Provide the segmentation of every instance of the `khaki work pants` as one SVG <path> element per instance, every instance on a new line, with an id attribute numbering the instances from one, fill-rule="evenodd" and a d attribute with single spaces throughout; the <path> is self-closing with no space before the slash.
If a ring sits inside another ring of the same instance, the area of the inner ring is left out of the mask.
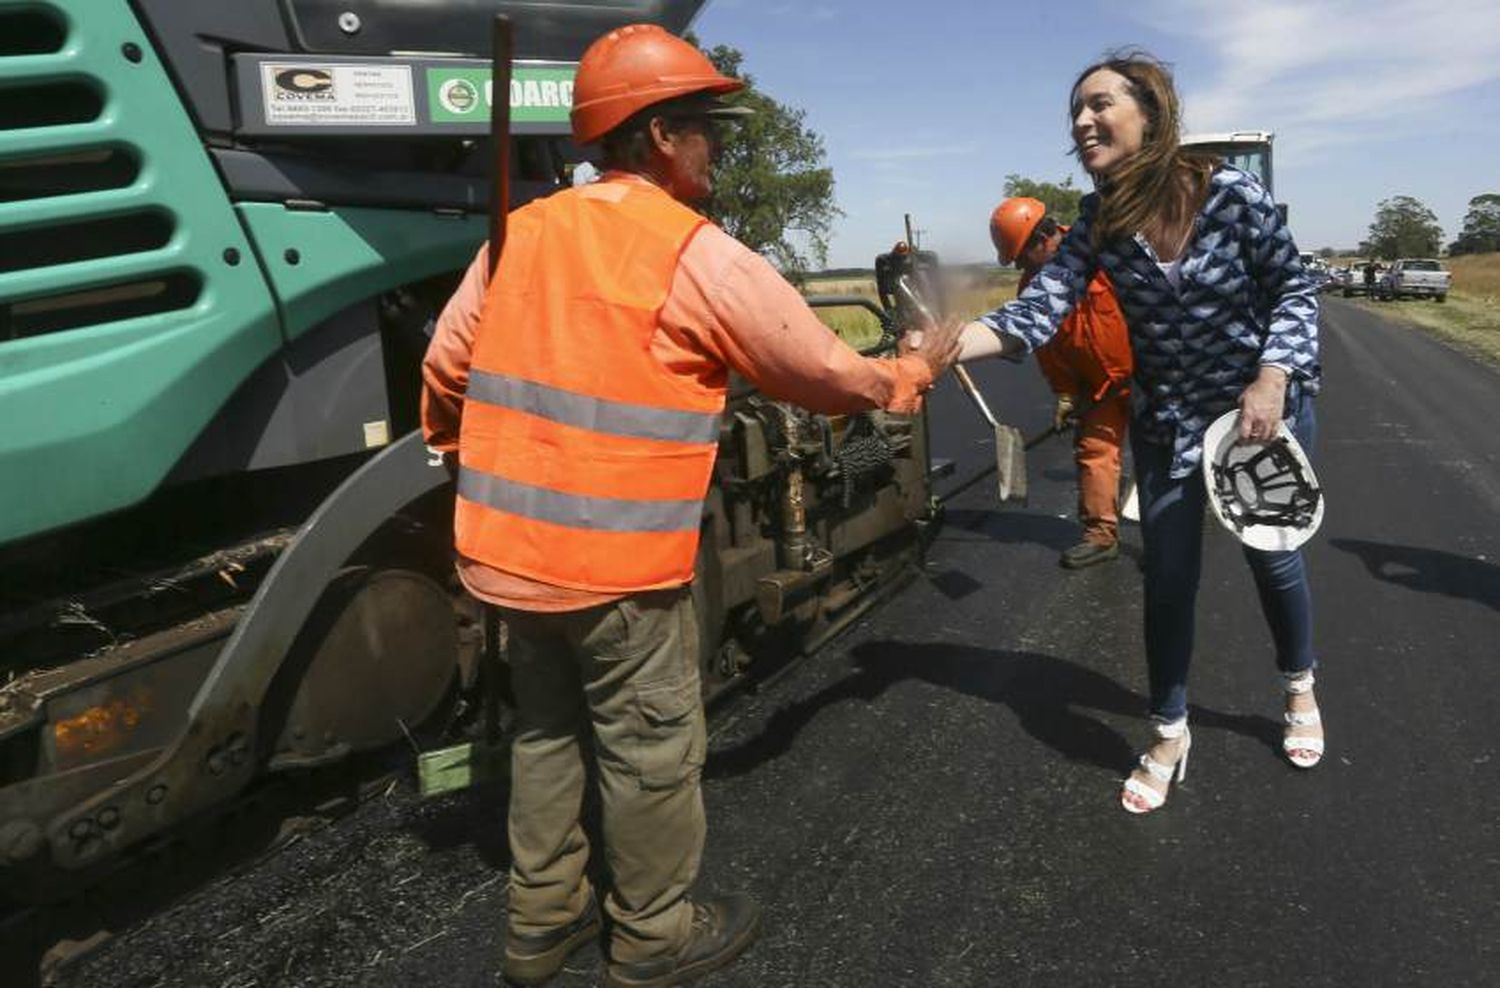
<path id="1" fill-rule="evenodd" d="M 513 744 L 508 836 L 513 857 L 509 903 L 511 930 L 524 934 L 541 934 L 579 917 L 592 893 L 584 873 L 590 848 L 580 819 L 587 777 L 583 736 L 588 731 L 597 767 L 605 855 L 613 885 L 603 903 L 613 921 L 611 958 L 626 964 L 678 951 L 689 938 L 692 911 L 685 895 L 697 876 L 706 834 L 700 779 L 707 743 L 698 667 L 698 633 L 689 590 L 681 588 L 634 595 L 609 605 L 563 613 L 501 611 L 509 626 L 509 655 L 519 728 Z"/>

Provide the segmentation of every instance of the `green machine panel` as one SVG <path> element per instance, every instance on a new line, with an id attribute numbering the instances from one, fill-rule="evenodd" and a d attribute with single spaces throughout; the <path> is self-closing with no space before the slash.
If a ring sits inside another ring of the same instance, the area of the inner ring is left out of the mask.
<path id="1" fill-rule="evenodd" d="M 275 351 L 281 341 L 272 296 L 233 208 L 149 41 L 125 4 L 74 0 L 28 5 L 7 23 L 9 37 L 33 39 L 32 43 L 0 45 L 0 88 L 13 111 L 0 135 L 0 345 L 0 544 L 129 506 L 152 491 L 240 382 Z"/>
<path id="2" fill-rule="evenodd" d="M 480 214 L 443 214 L 405 210 L 347 208 L 313 211 L 289 209 L 280 204 L 242 203 L 238 209 L 262 254 L 275 294 L 282 304 L 287 338 L 295 338 L 347 305 L 421 278 L 466 267 L 487 233 L 487 218 Z"/>

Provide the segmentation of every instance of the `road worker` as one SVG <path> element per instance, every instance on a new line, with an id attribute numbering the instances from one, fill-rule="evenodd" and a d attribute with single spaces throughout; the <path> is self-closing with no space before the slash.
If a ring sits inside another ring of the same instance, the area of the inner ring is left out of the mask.
<path id="1" fill-rule="evenodd" d="M 744 83 L 720 74 L 698 49 L 655 26 L 635 25 L 611 31 L 585 51 L 577 72 L 571 121 L 577 144 L 600 146 L 603 173 L 597 181 L 557 192 L 513 212 L 492 286 L 483 249 L 439 319 L 424 365 L 423 425 L 430 447 L 457 458 L 456 538 L 459 576 L 475 597 L 499 607 L 509 629 L 510 674 L 517 705 L 508 829 L 512 860 L 503 976 L 515 984 L 542 984 L 600 930 L 600 903 L 611 919 L 607 986 L 672 985 L 730 962 L 755 938 L 760 910 L 747 896 L 692 899 L 706 832 L 700 781 L 706 746 L 695 617 L 690 596 L 702 509 L 714 461 L 730 371 L 738 372 L 769 396 L 824 413 L 918 410 L 921 394 L 956 357 L 956 322 L 923 333 L 921 342 L 895 358 L 865 359 L 839 340 L 766 261 L 690 208 L 709 196 L 720 122 L 748 112 L 723 100 Z M 590 839 L 580 821 L 587 781 L 586 750 L 595 760 L 609 889 L 595 890 L 586 874 Z"/>
<path id="2" fill-rule="evenodd" d="M 1079 484 L 1078 513 L 1083 529 L 1082 541 L 1061 553 L 1060 562 L 1066 568 L 1084 568 L 1118 557 L 1118 506 L 1122 447 L 1129 419 L 1129 384 L 1132 362 L 1128 330 L 1107 275 L 1100 271 L 1089 282 L 1086 295 L 1065 320 L 1050 342 L 1036 350 L 1037 361 L 1057 398 L 1053 424 L 1059 431 L 1074 423 L 1074 452 Z M 1002 266 L 1014 264 L 1021 272 L 1021 289 L 1054 256 L 1067 229 L 1047 214 L 1045 204 L 1031 197 L 1005 199 L 992 213 L 990 223 L 991 238 Z"/>

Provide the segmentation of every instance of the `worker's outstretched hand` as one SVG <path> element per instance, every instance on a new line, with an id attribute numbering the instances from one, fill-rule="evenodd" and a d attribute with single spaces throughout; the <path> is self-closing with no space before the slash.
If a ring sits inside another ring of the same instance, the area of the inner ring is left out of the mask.
<path id="1" fill-rule="evenodd" d="M 964 321 L 951 316 L 939 325 L 927 325 L 922 330 L 905 334 L 899 346 L 901 354 L 913 354 L 922 358 L 929 366 L 934 381 L 939 377 L 957 360 L 960 350 L 959 337 Z"/>

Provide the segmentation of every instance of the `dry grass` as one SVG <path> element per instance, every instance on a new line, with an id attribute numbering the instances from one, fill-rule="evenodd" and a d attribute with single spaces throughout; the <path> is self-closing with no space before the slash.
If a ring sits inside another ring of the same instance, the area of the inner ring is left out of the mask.
<path id="1" fill-rule="evenodd" d="M 1443 262 L 1453 274 L 1453 291 L 1467 296 L 1488 297 L 1492 302 L 1500 299 L 1500 253 L 1490 253 L 1449 258 Z"/>
<path id="2" fill-rule="evenodd" d="M 954 300 L 954 312 L 968 316 L 976 316 L 992 310 L 1015 298 L 1016 292 L 1015 278 L 1012 278 L 1008 284 L 973 289 L 959 294 Z"/>
<path id="3" fill-rule="evenodd" d="M 846 343 L 858 349 L 871 345 L 880 339 L 881 329 L 878 319 L 871 313 L 859 306 L 819 307 L 814 310 L 822 321 L 836 332 Z M 876 294 L 873 276 L 858 278 L 809 278 L 803 286 L 803 293 L 809 295 L 855 295 L 875 300 Z"/>
<path id="4" fill-rule="evenodd" d="M 872 345 L 880 339 L 881 327 L 877 319 L 873 314 L 862 308 L 852 307 L 820 307 L 815 310 L 819 318 L 852 347 L 859 349 Z"/>
<path id="5" fill-rule="evenodd" d="M 880 324 L 873 314 L 859 306 L 820 307 L 815 310 L 821 320 L 853 347 L 860 348 L 874 344 L 880 338 Z M 983 314 L 1015 296 L 1016 276 L 1015 271 L 1001 272 L 995 284 L 980 286 L 957 293 L 949 301 L 954 314 L 967 317 Z M 876 300 L 874 278 L 846 279 L 812 279 L 803 287 L 806 293 L 812 295 L 856 295 Z"/>
<path id="6" fill-rule="evenodd" d="M 1479 360 L 1500 369 L 1500 252 L 1445 259 L 1443 263 L 1453 273 L 1452 286 L 1445 303 L 1440 304 L 1424 299 L 1410 299 L 1388 302 L 1380 302 L 1363 299 L 1352 300 L 1374 312 L 1403 319 L 1429 331 Z"/>
<path id="7" fill-rule="evenodd" d="M 810 294 L 863 294 L 873 297 L 875 293 L 873 276 L 860 278 L 831 278 L 825 279 L 811 278 L 806 282 L 805 291 Z"/>

